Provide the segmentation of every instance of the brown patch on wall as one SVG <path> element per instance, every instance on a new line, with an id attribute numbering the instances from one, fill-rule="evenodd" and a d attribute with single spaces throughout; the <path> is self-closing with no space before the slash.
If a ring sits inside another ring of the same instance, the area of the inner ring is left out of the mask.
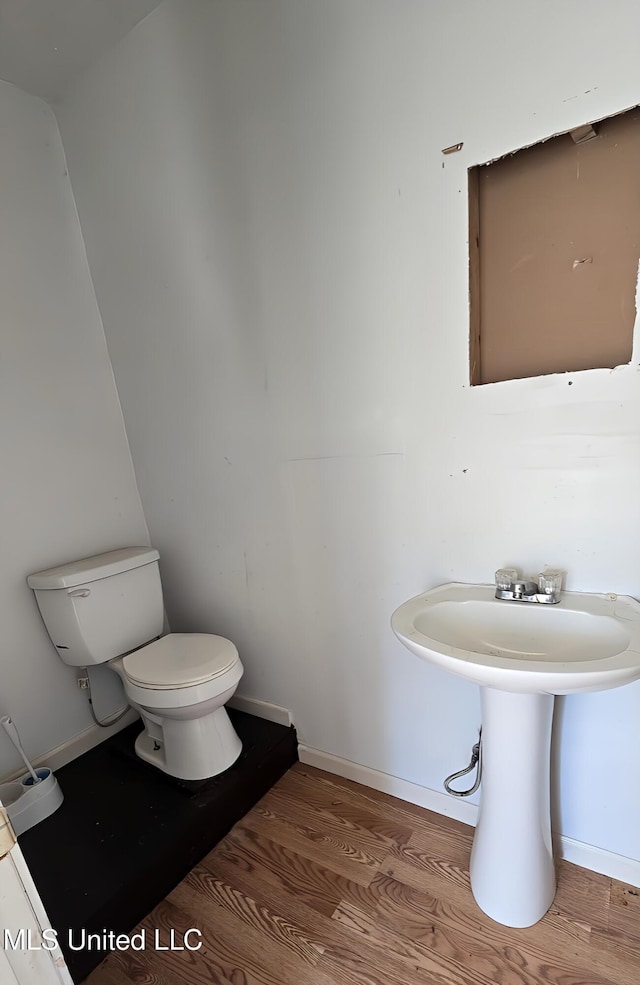
<path id="1" fill-rule="evenodd" d="M 476 384 L 625 364 L 631 360 L 640 237 L 640 110 L 636 109 L 593 125 L 595 136 L 576 142 L 577 131 L 555 137 L 495 162 L 469 170 L 470 227 L 471 383 Z"/>

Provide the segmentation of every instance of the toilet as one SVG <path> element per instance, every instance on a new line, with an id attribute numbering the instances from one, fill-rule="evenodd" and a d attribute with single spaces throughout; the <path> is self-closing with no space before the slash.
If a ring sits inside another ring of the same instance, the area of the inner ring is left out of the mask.
<path id="1" fill-rule="evenodd" d="M 235 644 L 217 635 L 171 633 L 163 636 L 164 612 L 158 550 L 147 547 L 131 547 L 107 552 L 29 575 L 27 585 L 33 590 L 47 631 L 63 663 L 74 667 L 108 666 L 120 676 L 129 704 L 139 712 L 145 725 L 134 746 L 138 756 L 171 776 L 187 780 L 199 780 L 215 776 L 232 766 L 243 748 L 224 706 L 234 693 L 244 671 Z"/>

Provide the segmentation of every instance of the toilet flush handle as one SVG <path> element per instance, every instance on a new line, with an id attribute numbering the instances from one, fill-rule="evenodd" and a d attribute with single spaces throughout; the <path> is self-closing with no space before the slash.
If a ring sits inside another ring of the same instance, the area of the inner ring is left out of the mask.
<path id="1" fill-rule="evenodd" d="M 90 589 L 86 588 L 79 588 L 68 592 L 68 596 L 73 597 L 87 597 L 91 594 Z"/>

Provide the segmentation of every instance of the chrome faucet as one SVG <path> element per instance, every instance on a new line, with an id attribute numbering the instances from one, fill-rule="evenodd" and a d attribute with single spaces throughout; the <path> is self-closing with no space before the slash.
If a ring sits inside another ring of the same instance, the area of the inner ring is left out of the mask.
<path id="1" fill-rule="evenodd" d="M 549 570 L 540 574 L 537 582 L 526 580 L 521 580 L 516 569 L 498 569 L 495 574 L 495 583 L 496 587 L 495 596 L 498 599 L 537 603 L 554 604 L 560 602 L 560 593 L 563 572 Z"/>

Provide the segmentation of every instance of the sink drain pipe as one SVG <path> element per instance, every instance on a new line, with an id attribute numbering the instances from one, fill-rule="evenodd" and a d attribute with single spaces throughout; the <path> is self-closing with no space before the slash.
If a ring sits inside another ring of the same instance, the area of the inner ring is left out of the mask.
<path id="1" fill-rule="evenodd" d="M 482 777 L 482 745 L 481 741 L 482 733 L 482 728 L 479 729 L 479 741 L 473 746 L 471 760 L 469 764 L 466 768 L 451 774 L 444 780 L 444 788 L 450 795 L 458 797 L 466 797 L 471 795 L 476 792 L 480 785 Z M 471 788 L 463 791 L 454 790 L 450 787 L 451 782 L 470 773 L 474 768 L 478 768 L 474 784 Z"/>

